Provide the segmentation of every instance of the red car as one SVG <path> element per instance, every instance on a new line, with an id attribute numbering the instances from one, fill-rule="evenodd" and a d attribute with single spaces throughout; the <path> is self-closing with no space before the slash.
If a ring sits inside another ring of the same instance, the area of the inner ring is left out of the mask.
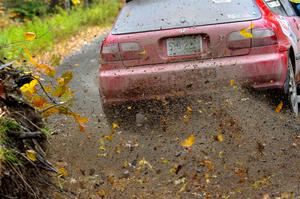
<path id="1" fill-rule="evenodd" d="M 276 88 L 283 89 L 288 94 L 294 112 L 298 114 L 298 103 L 297 86 L 300 80 L 299 66 L 300 52 L 300 19 L 297 15 L 296 7 L 287 0 L 141 0 L 132 0 L 124 6 L 109 35 L 104 39 L 101 49 L 101 63 L 99 75 L 100 92 L 103 108 L 108 109 L 112 106 L 121 104 L 125 102 L 195 94 L 209 89 L 215 82 L 228 83 L 231 79 L 244 81 L 259 89 L 267 89 Z"/>

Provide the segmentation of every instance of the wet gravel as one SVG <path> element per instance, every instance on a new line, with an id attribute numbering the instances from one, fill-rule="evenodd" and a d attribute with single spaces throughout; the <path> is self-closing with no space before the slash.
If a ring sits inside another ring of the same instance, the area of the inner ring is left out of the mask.
<path id="1" fill-rule="evenodd" d="M 75 123 L 61 116 L 53 118 L 49 121 L 57 133 L 51 137 L 49 149 L 50 159 L 53 163 L 62 162 L 66 163 L 69 176 L 61 182 L 63 187 L 75 193 L 71 198 L 257 198 L 268 197 L 294 198 L 300 195 L 299 183 L 300 177 L 300 127 L 299 118 L 295 118 L 286 105 L 286 101 L 280 92 L 274 91 L 257 91 L 237 86 L 229 86 L 213 90 L 202 95 L 160 102 L 141 103 L 125 107 L 122 115 L 116 119 L 114 129 L 107 121 L 101 109 L 97 85 L 98 57 L 101 38 L 66 59 L 60 68 L 61 72 L 70 70 L 74 71 L 75 76 L 71 86 L 76 92 L 73 110 L 91 119 L 85 133 L 79 132 Z M 188 149 L 181 146 L 181 142 L 192 134 L 196 136 L 195 143 Z M 275 109 L 282 99 L 284 103 L 284 108 L 280 113 L 276 113 Z M 66 197 L 66 195 L 53 190 L 50 194 L 54 197 Z"/>

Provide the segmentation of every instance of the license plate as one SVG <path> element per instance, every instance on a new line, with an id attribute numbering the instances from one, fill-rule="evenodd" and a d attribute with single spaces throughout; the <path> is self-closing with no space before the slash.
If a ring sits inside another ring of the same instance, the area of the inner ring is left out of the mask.
<path id="1" fill-rule="evenodd" d="M 167 39 L 167 52 L 168 56 L 173 56 L 190 55 L 198 53 L 202 51 L 202 37 L 200 36 L 187 36 L 183 37 L 171 38 Z"/>

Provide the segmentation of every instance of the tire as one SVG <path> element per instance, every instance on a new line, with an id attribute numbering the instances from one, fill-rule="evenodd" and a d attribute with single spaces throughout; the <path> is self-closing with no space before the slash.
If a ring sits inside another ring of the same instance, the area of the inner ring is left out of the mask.
<path id="1" fill-rule="evenodd" d="M 298 94 L 298 86 L 296 82 L 294 69 L 292 63 L 290 59 L 289 58 L 288 65 L 287 77 L 286 79 L 285 90 L 288 96 L 288 99 L 291 110 L 295 113 L 296 116 L 298 116 L 299 111 Z"/>

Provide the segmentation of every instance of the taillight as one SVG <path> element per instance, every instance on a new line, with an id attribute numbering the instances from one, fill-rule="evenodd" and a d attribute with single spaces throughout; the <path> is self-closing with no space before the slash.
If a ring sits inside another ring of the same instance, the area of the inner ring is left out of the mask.
<path id="1" fill-rule="evenodd" d="M 121 43 L 107 44 L 103 44 L 101 52 L 101 56 L 103 61 L 106 62 L 117 61 L 134 60 L 143 58 L 145 56 L 145 52 L 143 48 L 141 47 L 139 43 L 133 42 L 129 42 L 127 43 Z"/>
<path id="2" fill-rule="evenodd" d="M 277 43 L 277 39 L 276 35 L 273 30 L 269 29 L 265 29 L 255 28 L 251 30 L 251 34 L 249 34 L 249 37 L 244 37 L 246 36 L 242 35 L 240 31 L 233 32 L 229 34 L 227 44 L 228 48 L 233 50 L 236 49 L 241 49 L 253 47 L 265 46 L 269 45 L 273 45 Z"/>
<path id="3" fill-rule="evenodd" d="M 274 31 L 270 29 L 253 29 L 252 32 L 253 37 L 252 40 L 252 47 L 266 46 L 271 45 L 277 44 L 277 39 L 276 35 Z"/>
<path id="4" fill-rule="evenodd" d="M 228 39 L 227 45 L 229 49 L 239 49 L 250 48 L 251 46 L 251 38 L 247 38 L 241 35 L 240 32 L 241 31 L 236 31 L 238 32 L 233 32 L 229 34 Z"/>
<path id="5" fill-rule="evenodd" d="M 135 60 L 143 58 L 143 48 L 139 45 L 140 44 L 135 42 L 131 42 L 129 43 L 120 43 L 119 45 L 120 47 L 122 60 Z"/>
<path id="6" fill-rule="evenodd" d="M 122 60 L 121 59 L 121 57 L 119 47 L 117 43 L 112 43 L 114 44 L 103 44 L 101 51 L 101 57 L 103 62 L 118 61 Z"/>

